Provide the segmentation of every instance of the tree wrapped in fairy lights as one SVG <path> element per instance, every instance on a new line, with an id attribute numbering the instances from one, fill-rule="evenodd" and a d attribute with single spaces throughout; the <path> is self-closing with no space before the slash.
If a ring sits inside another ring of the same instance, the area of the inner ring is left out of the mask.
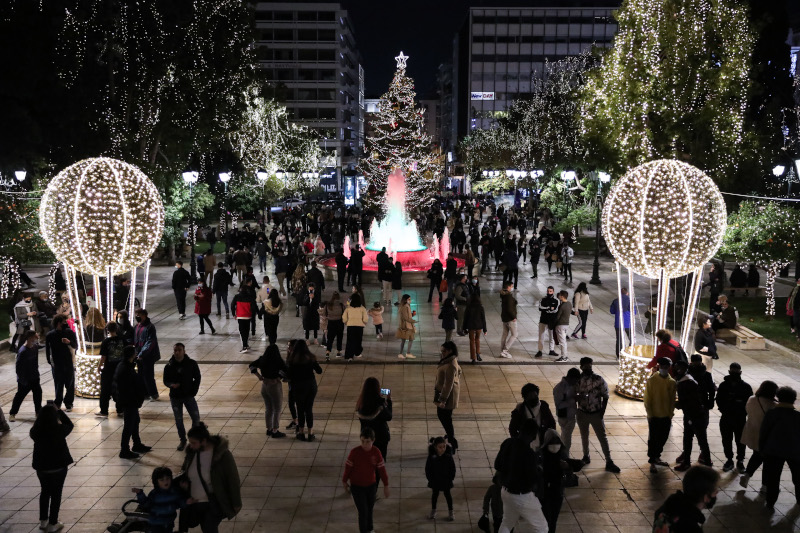
<path id="1" fill-rule="evenodd" d="M 414 101 L 415 95 L 413 80 L 406 75 L 406 62 L 408 58 L 402 52 L 396 57 L 397 69 L 388 91 L 380 99 L 378 111 L 372 123 L 373 132 L 366 140 L 365 152 L 357 167 L 369 182 L 366 203 L 379 212 L 383 212 L 389 174 L 397 167 L 406 175 L 406 204 L 410 210 L 431 203 L 439 185 L 440 170 L 437 166 L 431 137 L 425 133 L 423 109 L 417 107 Z"/>

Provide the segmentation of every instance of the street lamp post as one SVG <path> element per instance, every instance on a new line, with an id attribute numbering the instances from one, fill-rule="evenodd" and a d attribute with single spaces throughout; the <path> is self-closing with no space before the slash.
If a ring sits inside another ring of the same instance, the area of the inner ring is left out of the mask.
<path id="1" fill-rule="evenodd" d="M 600 286 L 601 282 L 599 275 L 600 261 L 599 263 L 601 232 L 601 218 L 602 196 L 602 190 L 603 184 L 610 182 L 610 174 L 603 172 L 598 172 L 597 175 L 598 179 L 597 200 L 596 229 L 596 237 L 594 257 L 592 276 L 589 283 Z"/>
<path id="2" fill-rule="evenodd" d="M 228 172 L 220 172 L 218 176 L 219 176 L 219 180 L 223 183 L 224 187 L 223 207 L 222 211 L 220 233 L 220 239 L 224 239 L 225 235 L 227 232 L 227 198 L 228 183 L 231 178 L 231 174 Z"/>
<path id="3" fill-rule="evenodd" d="M 189 186 L 190 195 L 189 198 L 189 229 L 188 233 L 190 248 L 190 273 L 192 281 L 196 281 L 197 268 L 195 252 L 196 228 L 194 227 L 193 206 L 193 187 L 199 178 L 199 173 L 195 171 L 187 170 L 182 175 L 185 184 Z"/>

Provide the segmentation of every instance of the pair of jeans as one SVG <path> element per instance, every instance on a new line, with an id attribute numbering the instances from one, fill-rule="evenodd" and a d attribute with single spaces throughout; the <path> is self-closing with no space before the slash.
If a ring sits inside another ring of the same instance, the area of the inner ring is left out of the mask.
<path id="1" fill-rule="evenodd" d="M 192 422 L 192 427 L 194 427 L 200 423 L 200 418 L 199 409 L 195 398 L 190 396 L 189 397 L 177 398 L 170 397 L 170 401 L 180 441 L 186 441 L 186 433 L 183 418 L 183 412 L 184 406 Z"/>
<path id="2" fill-rule="evenodd" d="M 275 430 L 279 429 L 280 414 L 282 405 L 282 384 L 280 379 L 265 378 L 262 384 L 261 393 L 265 406 L 265 422 L 267 430 Z"/>
<path id="3" fill-rule="evenodd" d="M 622 340 L 622 334 L 619 327 L 615 327 L 616 351 L 616 356 L 619 357 L 621 348 L 622 348 L 621 344 Z M 628 345 L 631 341 L 631 328 L 627 327 L 623 329 L 628 339 Z"/>
<path id="4" fill-rule="evenodd" d="M 763 455 L 763 482 L 766 487 L 766 504 L 773 507 L 777 500 L 780 492 L 780 480 L 783 469 L 785 463 L 788 463 L 795 489 L 795 495 L 796 499 L 800 500 L 800 468 L 800 461 L 794 459 L 790 459 L 769 455 Z"/>
<path id="5" fill-rule="evenodd" d="M 207 323 L 212 332 L 216 331 L 209 317 L 209 314 L 198 314 L 200 325 L 200 329 L 201 333 L 204 333 L 204 324 Z"/>
<path id="6" fill-rule="evenodd" d="M 62 493 L 65 480 L 68 471 L 66 467 L 54 472 L 49 472 L 37 471 L 37 476 L 40 482 L 41 490 L 39 501 L 39 521 L 46 521 L 54 525 L 58 522 Z"/>
<path id="7" fill-rule="evenodd" d="M 516 320 L 507 322 L 503 322 L 503 326 L 501 340 L 501 350 L 509 350 L 514 343 L 518 339 L 517 330 L 517 324 Z"/>
<path id="8" fill-rule="evenodd" d="M 123 427 L 121 439 L 121 451 L 130 451 L 130 442 L 132 439 L 134 447 L 142 444 L 139 434 L 139 430 L 140 418 L 138 408 L 131 406 L 124 407 L 123 416 Z"/>
<path id="9" fill-rule="evenodd" d="M 217 314 L 221 316 L 221 304 L 224 304 L 225 311 L 227 316 L 230 312 L 229 308 L 229 304 L 227 300 L 227 291 L 223 292 L 216 292 Z"/>
<path id="10" fill-rule="evenodd" d="M 181 510 L 179 518 L 179 531 L 189 531 L 190 528 L 200 526 L 202 533 L 218 533 L 219 525 L 224 517 L 212 495 L 207 502 L 197 502 L 192 504 Z"/>
<path id="11" fill-rule="evenodd" d="M 71 408 L 74 402 L 75 386 L 75 372 L 74 368 L 63 368 L 53 364 L 52 369 L 53 381 L 55 389 L 55 395 L 54 404 L 60 409 L 62 405 L 62 401 L 67 408 Z M 66 394 L 63 393 L 66 388 Z"/>
<path id="12" fill-rule="evenodd" d="M 139 376 L 143 384 L 147 396 L 154 398 L 157 398 L 159 395 L 155 380 L 155 373 L 154 366 L 156 361 L 151 358 L 137 358 L 137 364 L 139 371 Z"/>
<path id="13" fill-rule="evenodd" d="M 450 489 L 443 489 L 441 490 L 433 488 L 432 490 L 431 505 L 431 509 L 434 510 L 437 508 L 437 504 L 440 491 L 443 493 L 447 504 L 448 510 L 453 511 L 453 501 Z"/>
<path id="14" fill-rule="evenodd" d="M 22 402 L 29 392 L 33 392 L 33 399 L 35 412 L 37 417 L 41 408 L 42 400 L 42 390 L 39 381 L 23 383 L 18 382 L 18 389 L 13 399 L 10 414 L 15 416 L 19 411 Z"/>
<path id="15" fill-rule="evenodd" d="M 573 432 L 576 425 L 576 414 L 565 417 L 559 417 L 558 420 L 559 427 L 561 428 L 561 434 L 560 436 L 566 453 L 569 454 Z"/>
<path id="16" fill-rule="evenodd" d="M 358 515 L 359 533 L 368 533 L 373 530 L 373 511 L 376 498 L 378 482 L 368 486 L 359 486 L 351 484 L 350 488 L 351 494 L 357 509 Z"/>
<path id="17" fill-rule="evenodd" d="M 710 452 L 707 437 L 707 430 L 709 422 L 709 411 L 701 407 L 699 414 L 695 417 L 689 417 L 684 414 L 684 422 L 683 449 L 685 462 L 691 462 L 691 458 L 694 436 L 697 437 L 699 447 L 703 456 L 710 460 Z"/>
<path id="18" fill-rule="evenodd" d="M 554 336 L 553 331 L 548 324 L 543 323 L 539 323 L 538 350 L 539 352 L 543 352 L 543 343 L 546 336 L 549 347 L 550 352 L 554 351 L 555 344 L 554 343 Z"/>
<path id="19" fill-rule="evenodd" d="M 480 337 L 483 330 L 468 330 L 469 339 L 470 347 L 470 356 L 471 360 L 476 360 L 477 355 L 480 355 Z"/>
<path id="20" fill-rule="evenodd" d="M 584 457 L 589 457 L 589 427 L 592 427 L 598 440 L 607 463 L 612 461 L 607 437 L 602 412 L 589 413 L 578 410 L 576 417 L 576 421 L 580 432 Z"/>
<path id="21" fill-rule="evenodd" d="M 431 280 L 430 283 L 430 287 L 429 291 L 428 302 L 431 302 L 435 290 L 439 295 L 439 302 L 443 301 L 442 300 L 442 293 L 438 291 L 440 283 L 441 282 L 436 282 L 435 280 Z"/>
<path id="22" fill-rule="evenodd" d="M 275 344 L 277 339 L 277 331 L 280 319 L 279 315 L 275 314 L 270 314 L 265 312 L 264 317 L 264 326 L 265 334 L 268 339 L 270 344 Z"/>
<path id="23" fill-rule="evenodd" d="M 360 356 L 363 352 L 363 346 L 362 346 L 364 327 L 360 326 L 347 326 L 347 338 L 345 348 L 345 353 L 344 355 L 345 359 L 350 359 L 356 356 Z"/>
<path id="24" fill-rule="evenodd" d="M 586 330 L 587 321 L 588 321 L 589 310 L 578 310 L 578 313 L 580 321 L 579 323 L 573 331 L 572 335 L 577 334 L 579 330 L 583 336 L 585 336 Z"/>
<path id="25" fill-rule="evenodd" d="M 573 281 L 572 270 L 572 264 L 570 263 L 563 263 L 563 267 L 564 279 L 566 281 L 572 282 Z"/>
<path id="26" fill-rule="evenodd" d="M 250 325 L 250 318 L 240 318 L 237 319 L 239 331 L 242 343 L 242 348 L 244 349 L 249 347 Z"/>
<path id="27" fill-rule="evenodd" d="M 745 445 L 740 442 L 746 419 L 745 417 L 732 416 L 723 414 L 720 419 L 720 429 L 725 457 L 728 459 L 733 459 L 733 449 L 732 442 L 735 442 L 737 450 L 736 457 L 737 461 L 743 461 L 745 457 L 746 449 Z"/>
<path id="28" fill-rule="evenodd" d="M 344 330 L 344 324 L 342 320 L 333 320 L 329 319 L 327 327 L 327 351 L 330 352 L 334 344 L 336 340 L 337 351 L 341 353 Z"/>
<path id="29" fill-rule="evenodd" d="M 671 427 L 671 417 L 650 417 L 648 421 L 649 432 L 647 446 L 648 444 L 648 457 L 651 463 L 660 460 L 664 447 L 668 439 Z"/>
<path id="30" fill-rule="evenodd" d="M 444 430 L 447 437 L 451 444 L 455 441 L 453 421 L 452 420 L 453 410 L 439 407 L 437 407 L 437 416 Z"/>
<path id="31" fill-rule="evenodd" d="M 101 372 L 100 381 L 100 397 L 99 401 L 101 413 L 108 413 L 109 404 L 111 399 L 114 374 L 120 361 L 106 361 L 104 364 Z M 120 411 L 118 407 L 116 411 Z"/>
<path id="32" fill-rule="evenodd" d="M 262 273 L 266 270 L 266 264 L 267 260 L 266 256 L 259 256 L 259 268 Z"/>
<path id="33" fill-rule="evenodd" d="M 507 268 L 503 274 L 503 284 L 507 281 L 509 282 L 513 281 L 514 287 L 516 289 L 518 285 L 518 280 L 519 272 L 518 268 L 510 269 Z"/>
<path id="34" fill-rule="evenodd" d="M 558 342 L 562 358 L 563 357 L 567 357 L 568 353 L 567 338 L 569 325 L 557 325 L 554 330 L 556 338 Z"/>
<path id="35" fill-rule="evenodd" d="M 401 339 L 400 342 L 400 354 L 403 354 L 406 344 L 406 339 Z M 409 339 L 408 342 L 407 351 L 404 353 L 411 353 L 411 350 L 414 339 Z"/>
<path id="36" fill-rule="evenodd" d="M 337 269 L 337 274 L 338 290 L 341 294 L 342 293 L 344 292 L 344 283 L 346 279 L 347 275 L 346 273 L 346 269 Z"/>
<path id="37" fill-rule="evenodd" d="M 302 430 L 306 426 L 310 431 L 313 427 L 313 406 L 317 391 L 317 381 L 313 378 L 308 380 L 292 382 L 292 390 L 297 409 L 298 421 L 298 430 Z"/>
<path id="38" fill-rule="evenodd" d="M 763 457 L 758 450 L 753 450 L 749 461 L 746 467 L 746 476 L 752 476 L 763 463 Z"/>
<path id="39" fill-rule="evenodd" d="M 179 315 L 185 315 L 186 307 L 186 297 L 187 291 L 184 289 L 175 289 L 173 290 L 176 301 L 177 308 Z"/>

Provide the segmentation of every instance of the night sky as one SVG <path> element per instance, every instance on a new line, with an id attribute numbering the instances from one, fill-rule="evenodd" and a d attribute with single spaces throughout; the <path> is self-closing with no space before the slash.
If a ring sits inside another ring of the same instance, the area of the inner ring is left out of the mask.
<path id="1" fill-rule="evenodd" d="M 339 0 L 343 7 L 348 10 L 355 29 L 357 45 L 361 52 L 365 71 L 366 93 L 367 98 L 377 98 L 387 90 L 395 69 L 396 64 L 393 58 L 401 51 L 410 56 L 408 63 L 408 75 L 415 79 L 418 98 L 435 94 L 436 69 L 442 62 L 452 62 L 452 44 L 455 33 L 464 21 L 470 6 L 498 7 L 531 7 L 536 1 L 526 0 L 405 0 L 401 2 L 390 2 L 386 0 Z M 796 0 L 787 0 L 787 4 L 796 17 L 800 13 L 800 3 Z M 559 5 L 573 2 L 553 0 L 548 5 Z"/>

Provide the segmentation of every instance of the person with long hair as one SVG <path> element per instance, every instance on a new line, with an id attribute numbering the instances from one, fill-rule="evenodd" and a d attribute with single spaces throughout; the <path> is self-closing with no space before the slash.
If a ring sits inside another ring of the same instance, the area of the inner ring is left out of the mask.
<path id="1" fill-rule="evenodd" d="M 280 319 L 280 315 L 284 307 L 277 289 L 271 289 L 268 296 L 263 302 L 263 313 L 265 334 L 270 344 L 276 344 L 277 336 L 277 331 Z"/>
<path id="2" fill-rule="evenodd" d="M 345 348 L 345 359 L 349 360 L 354 357 L 358 358 L 362 357 L 363 349 L 363 331 L 369 320 L 368 314 L 359 295 L 355 294 L 351 297 L 349 305 L 342 316 L 343 323 L 347 326 L 347 338 Z"/>
<path id="3" fill-rule="evenodd" d="M 485 311 L 479 296 L 474 293 L 470 298 L 465 311 L 464 328 L 468 331 L 470 346 L 470 353 L 471 363 L 474 364 L 482 360 L 480 352 L 480 340 L 481 332 L 486 336 L 487 330 Z"/>
<path id="4" fill-rule="evenodd" d="M 434 403 L 437 408 L 437 416 L 446 434 L 448 441 L 453 447 L 454 454 L 458 447 L 458 444 L 454 434 L 454 428 L 452 420 L 452 413 L 458 406 L 461 370 L 458 361 L 458 350 L 454 342 L 446 341 L 440 347 L 440 360 L 437 367 L 434 394 Z"/>
<path id="5" fill-rule="evenodd" d="M 763 463 L 763 457 L 760 452 L 759 441 L 762 423 L 767 412 L 775 408 L 777 404 L 775 397 L 779 386 L 774 381 L 766 380 L 761 383 L 754 395 L 749 398 L 746 404 L 747 419 L 741 437 L 741 442 L 753 450 L 745 471 L 739 481 L 740 485 L 746 488 L 751 477 Z"/>
<path id="6" fill-rule="evenodd" d="M 86 350 L 88 354 L 94 355 L 98 355 L 102 341 L 105 337 L 105 332 L 106 322 L 100 310 L 94 306 L 88 309 L 83 321 L 85 336 Z"/>
<path id="7" fill-rule="evenodd" d="M 37 417 L 41 409 L 42 393 L 38 363 L 39 346 L 37 342 L 38 334 L 32 330 L 27 330 L 21 337 L 22 344 L 17 351 L 15 368 L 16 372 L 18 389 L 13 399 L 11 409 L 9 413 L 9 421 L 14 421 L 23 401 L 29 392 L 33 392 L 34 409 Z"/>
<path id="8" fill-rule="evenodd" d="M 356 406 L 356 413 L 360 423 L 362 432 L 365 428 L 371 428 L 375 434 L 374 444 L 380 451 L 385 461 L 388 455 L 388 444 L 390 440 L 390 433 L 388 422 L 392 420 L 392 401 L 390 392 L 384 397 L 381 393 L 380 381 L 374 377 L 369 377 L 364 382 Z"/>
<path id="9" fill-rule="evenodd" d="M 262 382 L 261 393 L 265 406 L 266 436 L 274 438 L 282 438 L 287 436 L 279 430 L 279 424 L 282 400 L 282 380 L 287 374 L 288 368 L 281 355 L 277 345 L 273 343 L 268 346 L 263 355 L 249 365 L 250 371 Z"/>
<path id="10" fill-rule="evenodd" d="M 296 429 L 296 439 L 306 441 L 314 441 L 316 437 L 313 432 L 313 405 L 317 392 L 317 384 L 314 373 L 321 374 L 322 370 L 315 357 L 303 339 L 297 339 L 294 344 L 291 351 L 287 357 L 288 375 L 291 384 L 294 400 L 297 406 L 298 421 Z M 307 437 L 304 431 L 306 425 L 309 431 Z"/>
<path id="11" fill-rule="evenodd" d="M 399 307 L 402 291 L 402 276 L 403 274 L 402 265 L 400 261 L 395 262 L 395 263 L 392 275 L 392 288 L 396 295 L 397 300 L 394 305 Z"/>
<path id="12" fill-rule="evenodd" d="M 411 347 L 415 338 L 416 311 L 410 310 L 411 296 L 405 293 L 400 300 L 399 315 L 399 321 L 398 328 L 396 332 L 396 337 L 400 339 L 400 352 L 397 357 L 400 359 L 412 359 L 417 358 L 411 352 Z M 407 353 L 403 353 L 406 341 L 408 341 Z"/>
<path id="13" fill-rule="evenodd" d="M 66 438 L 73 430 L 73 424 L 65 412 L 58 409 L 55 405 L 49 403 L 40 410 L 30 431 L 30 436 L 34 443 L 32 458 L 32 465 L 37 474 L 41 488 L 39 499 L 39 511 L 40 529 L 47 532 L 57 532 L 65 525 L 58 521 L 63 487 L 66 478 L 68 466 L 74 462 L 69 450 Z"/>
<path id="14" fill-rule="evenodd" d="M 122 310 L 117 312 L 116 322 L 119 327 L 119 335 L 124 341 L 126 345 L 130 345 L 134 344 L 135 329 L 131 322 L 127 311 Z"/>
<path id="15" fill-rule="evenodd" d="M 586 327 L 588 319 L 588 315 L 594 311 L 591 302 L 586 282 L 580 282 L 573 296 L 573 313 L 579 316 L 580 321 L 570 336 L 576 339 L 578 338 L 578 331 L 581 331 L 582 338 L 586 340 Z"/>
<path id="16" fill-rule="evenodd" d="M 305 298 L 307 287 L 307 280 L 305 270 L 302 264 L 298 264 L 292 275 L 292 292 L 295 298 L 296 304 L 296 317 L 301 317 L 301 307 Z"/>
<path id="17" fill-rule="evenodd" d="M 340 292 L 334 291 L 329 301 L 326 303 L 322 313 L 327 319 L 327 330 L 326 361 L 330 359 L 330 353 L 335 341 L 337 348 L 337 358 L 342 357 L 342 343 L 344 331 L 344 323 L 342 317 L 345 311 L 345 306 L 340 299 Z"/>

